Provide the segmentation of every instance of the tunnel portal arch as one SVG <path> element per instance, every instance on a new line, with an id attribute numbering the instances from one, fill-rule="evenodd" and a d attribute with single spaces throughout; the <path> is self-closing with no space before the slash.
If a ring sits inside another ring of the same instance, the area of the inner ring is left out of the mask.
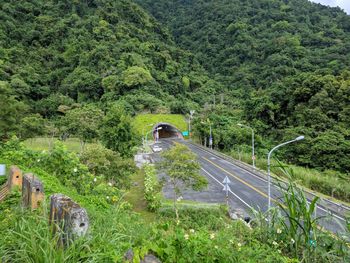
<path id="1" fill-rule="evenodd" d="M 159 139 L 170 138 L 184 139 L 184 138 L 181 131 L 173 125 L 169 123 L 161 122 L 153 126 L 153 138 L 156 139 L 157 135 L 157 131 L 158 129 L 158 133 Z"/>

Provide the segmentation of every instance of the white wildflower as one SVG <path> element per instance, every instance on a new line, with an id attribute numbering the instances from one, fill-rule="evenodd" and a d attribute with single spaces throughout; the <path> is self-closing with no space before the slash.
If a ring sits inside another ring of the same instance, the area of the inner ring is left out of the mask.
<path id="1" fill-rule="evenodd" d="M 240 247 L 243 245 L 239 242 L 238 244 L 237 242 L 237 246 Z"/>
<path id="2" fill-rule="evenodd" d="M 109 200 L 111 198 L 109 196 L 105 196 L 107 197 L 105 198 Z"/>
<path id="3" fill-rule="evenodd" d="M 74 168 L 73 171 L 75 173 L 79 170 L 76 168 Z"/>
<path id="4" fill-rule="evenodd" d="M 108 183 L 109 186 L 112 186 L 112 183 Z"/>
<path id="5" fill-rule="evenodd" d="M 40 162 L 42 160 L 38 159 L 37 158 L 37 162 Z"/>
<path id="6" fill-rule="evenodd" d="M 216 248 L 214 249 L 218 249 L 218 246 L 217 245 L 213 246 Z"/>
<path id="7" fill-rule="evenodd" d="M 213 233 L 210 234 L 210 239 L 214 239 L 215 238 L 215 234 Z"/>
<path id="8" fill-rule="evenodd" d="M 187 234 L 185 234 L 184 237 L 187 241 L 189 239 L 189 235 Z"/>
<path id="9" fill-rule="evenodd" d="M 191 232 L 189 233 L 193 233 L 191 234 L 195 233 L 195 230 L 193 229 L 188 230 Z"/>
<path id="10" fill-rule="evenodd" d="M 271 243 L 275 246 L 279 245 L 278 244 L 276 241 L 274 241 Z"/>
<path id="11" fill-rule="evenodd" d="M 277 234 L 281 234 L 282 232 L 282 230 L 278 228 L 277 230 Z"/>
<path id="12" fill-rule="evenodd" d="M 96 176 L 93 180 L 95 183 L 97 180 Z"/>
<path id="13" fill-rule="evenodd" d="M 291 239 L 291 243 L 294 244 L 295 242 L 295 241 L 292 237 Z"/>

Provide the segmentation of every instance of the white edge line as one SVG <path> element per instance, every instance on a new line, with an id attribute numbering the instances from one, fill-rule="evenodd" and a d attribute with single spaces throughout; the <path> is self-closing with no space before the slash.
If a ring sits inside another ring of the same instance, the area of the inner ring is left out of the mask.
<path id="1" fill-rule="evenodd" d="M 221 159 L 226 161 L 226 163 L 227 163 L 234 167 L 244 171 L 257 178 L 265 182 L 267 182 L 267 180 L 256 175 L 252 173 L 251 172 L 244 169 L 220 157 Z M 319 205 L 317 205 L 317 208 L 332 216 L 333 216 L 345 222 L 347 221 L 343 218 L 334 213 L 330 212 L 330 210 L 325 209 Z M 243 202 L 247 205 L 247 204 L 232 192 L 230 192 Z M 210 151 L 204 151 L 212 155 L 217 156 L 212 153 L 208 152 Z M 209 173 L 202 168 L 206 173 L 212 177 Z M 311 204 L 311 202 L 307 200 L 308 203 Z M 201 149 L 200 147 L 197 148 Z M 217 179 L 215 178 L 214 178 L 215 180 Z M 220 184 L 222 183 L 220 182 L 219 182 Z M 251 208 L 249 205 L 248 206 Z"/>

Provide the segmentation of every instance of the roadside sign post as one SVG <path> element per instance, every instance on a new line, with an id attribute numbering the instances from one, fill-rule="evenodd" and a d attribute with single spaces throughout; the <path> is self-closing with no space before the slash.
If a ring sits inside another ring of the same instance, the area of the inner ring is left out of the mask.
<path id="1" fill-rule="evenodd" d="M 184 137 L 187 136 L 185 137 L 189 136 L 189 131 L 183 131 L 182 134 Z"/>
<path id="2" fill-rule="evenodd" d="M 6 165 L 4 164 L 0 164 L 0 176 L 5 176 L 6 174 Z"/>
<path id="3" fill-rule="evenodd" d="M 226 176 L 223 182 L 224 186 L 223 191 L 227 192 L 226 193 L 226 202 L 227 206 L 229 206 L 228 199 L 228 195 L 229 191 L 231 191 L 230 187 L 229 186 L 229 185 L 231 182 L 227 176 Z"/>

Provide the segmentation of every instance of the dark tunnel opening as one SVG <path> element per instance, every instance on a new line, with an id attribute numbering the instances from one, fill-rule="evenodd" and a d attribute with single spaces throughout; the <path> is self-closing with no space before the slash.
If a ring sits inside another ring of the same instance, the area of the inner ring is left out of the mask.
<path id="1" fill-rule="evenodd" d="M 178 138 L 183 139 L 182 132 L 175 127 L 170 124 L 166 123 L 158 123 L 153 129 L 153 136 L 156 140 L 158 135 L 158 139 L 173 138 Z M 157 132 L 158 130 L 158 134 L 157 136 Z"/>

